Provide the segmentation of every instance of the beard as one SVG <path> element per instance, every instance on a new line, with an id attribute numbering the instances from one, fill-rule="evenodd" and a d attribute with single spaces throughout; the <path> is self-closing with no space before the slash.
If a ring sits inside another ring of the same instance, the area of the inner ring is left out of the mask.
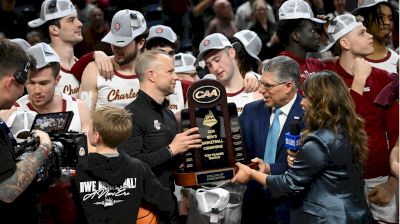
<path id="1" fill-rule="evenodd" d="M 137 55 L 137 51 L 133 51 L 135 52 L 132 52 L 126 55 L 120 59 L 116 60 L 118 59 L 114 57 L 115 58 L 115 62 L 119 65 L 125 65 L 130 63 L 135 60 Z"/>

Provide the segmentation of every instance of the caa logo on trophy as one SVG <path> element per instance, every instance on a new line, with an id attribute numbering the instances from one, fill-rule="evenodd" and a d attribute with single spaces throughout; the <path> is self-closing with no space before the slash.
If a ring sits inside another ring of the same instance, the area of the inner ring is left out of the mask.
<path id="1" fill-rule="evenodd" d="M 236 106 L 234 103 L 227 103 L 227 96 L 224 86 L 217 80 L 206 79 L 195 82 L 187 91 L 188 101 L 188 109 L 181 112 L 183 131 L 193 127 L 199 127 L 199 131 L 202 137 L 202 148 L 190 150 L 184 154 L 183 168 L 176 172 L 176 184 L 187 187 L 191 187 L 206 184 L 212 182 L 231 179 L 235 175 L 236 169 L 235 162 L 247 163 L 245 152 L 243 146 Z"/>

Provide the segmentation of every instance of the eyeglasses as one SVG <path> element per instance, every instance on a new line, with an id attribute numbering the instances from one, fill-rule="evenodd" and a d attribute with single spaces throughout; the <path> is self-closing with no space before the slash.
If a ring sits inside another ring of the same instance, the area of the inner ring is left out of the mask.
<path id="1" fill-rule="evenodd" d="M 270 90 L 275 87 L 280 85 L 285 84 L 289 82 L 290 82 L 292 81 L 287 81 L 279 83 L 274 84 L 264 83 L 260 81 L 259 84 L 260 84 L 260 88 L 262 88 L 269 91 Z"/>

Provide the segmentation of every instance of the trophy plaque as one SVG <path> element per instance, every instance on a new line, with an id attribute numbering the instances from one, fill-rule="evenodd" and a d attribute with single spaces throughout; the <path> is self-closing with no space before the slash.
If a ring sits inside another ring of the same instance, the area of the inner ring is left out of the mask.
<path id="1" fill-rule="evenodd" d="M 236 106 L 234 103 L 227 104 L 227 97 L 225 87 L 217 80 L 206 79 L 195 82 L 187 91 L 188 105 L 188 109 L 182 110 L 181 115 L 183 132 L 192 127 L 199 127 L 199 132 L 202 137 L 202 147 L 199 149 L 192 149 L 183 154 L 183 166 L 180 170 L 176 172 L 176 184 L 181 186 L 192 187 L 218 181 L 229 180 L 234 176 L 237 170 L 235 162 L 247 163 L 246 155 L 243 146 Z"/>

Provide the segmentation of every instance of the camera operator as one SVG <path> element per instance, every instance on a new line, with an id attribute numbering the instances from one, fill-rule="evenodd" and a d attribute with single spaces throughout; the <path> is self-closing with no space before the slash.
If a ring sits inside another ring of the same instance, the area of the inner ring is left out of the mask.
<path id="1" fill-rule="evenodd" d="M 38 169 L 43 163 L 51 149 L 51 141 L 47 133 L 36 130 L 33 134 L 40 139 L 40 144 L 35 152 L 27 156 L 25 160 L 17 162 L 15 157 L 13 144 L 14 140 L 4 122 L 0 119 L 0 209 L 2 216 L 2 222 L 9 223 L 9 222 L 18 223 L 38 223 L 39 219 L 39 211 L 35 208 L 37 200 L 37 196 L 32 190 L 31 183 L 35 176 Z M 10 109 L 17 99 L 23 94 L 25 82 L 27 78 L 28 72 L 35 63 L 34 63 L 20 46 L 7 40 L 0 40 L 0 109 Z"/>
<path id="2" fill-rule="evenodd" d="M 34 111 L 40 114 L 72 111 L 74 115 L 70 124 L 68 131 L 88 132 L 90 123 L 90 113 L 88 107 L 81 101 L 73 97 L 63 93 L 56 92 L 56 87 L 60 80 L 60 58 L 48 44 L 40 43 L 27 49 L 27 52 L 36 60 L 36 70 L 29 74 L 26 86 L 28 94 L 18 99 L 15 104 L 17 111 Z M 45 192 L 40 194 L 41 210 L 41 219 L 55 219 L 57 223 L 74 223 L 76 218 L 76 209 L 72 199 L 72 195 L 70 192 L 71 185 L 69 180 L 60 179 Z"/>

